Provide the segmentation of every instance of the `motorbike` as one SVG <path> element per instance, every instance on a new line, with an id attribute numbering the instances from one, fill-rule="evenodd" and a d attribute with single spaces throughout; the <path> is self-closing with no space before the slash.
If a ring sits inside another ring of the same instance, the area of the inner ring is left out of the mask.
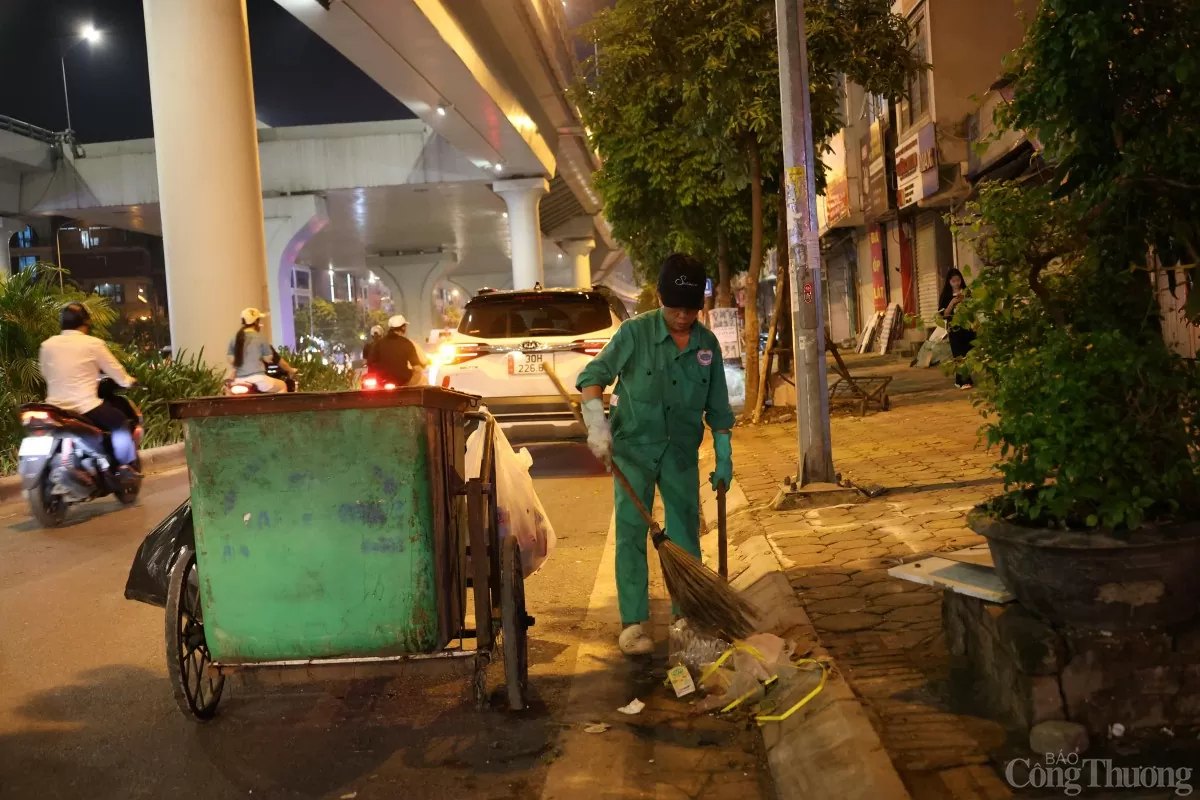
<path id="1" fill-rule="evenodd" d="M 113 494 L 120 503 L 127 505 L 136 502 L 142 483 L 140 456 L 117 476 L 111 468 L 104 439 L 108 434 L 83 417 L 45 403 L 35 403 L 21 406 L 21 419 L 25 434 L 19 450 L 19 469 L 34 518 L 45 527 L 57 527 L 63 524 L 69 506 Z M 144 431 L 142 413 L 133 401 L 119 393 L 117 384 L 108 377 L 99 381 L 98 396 L 122 411 L 128 419 L 135 447 L 140 449 Z"/>
<path id="2" fill-rule="evenodd" d="M 264 394 L 253 383 L 240 379 L 235 378 L 224 380 L 224 394 L 231 396 L 238 396 Z M 274 362 L 266 366 L 265 374 L 269 377 L 283 381 L 287 387 L 287 393 L 298 392 L 298 381 L 294 378 L 280 365 L 278 354 Z"/>

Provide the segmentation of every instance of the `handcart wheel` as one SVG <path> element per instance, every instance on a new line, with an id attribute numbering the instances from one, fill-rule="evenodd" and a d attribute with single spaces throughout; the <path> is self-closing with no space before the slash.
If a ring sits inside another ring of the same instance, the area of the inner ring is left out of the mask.
<path id="1" fill-rule="evenodd" d="M 509 705 L 511 710 L 523 710 L 526 706 L 528 682 L 528 650 L 527 629 L 529 622 L 526 612 L 522 566 L 519 547 L 515 537 L 509 536 L 503 540 L 501 554 L 500 596 L 502 648 Z"/>
<path id="2" fill-rule="evenodd" d="M 181 711 L 197 720 L 206 721 L 214 716 L 224 685 L 224 676 L 211 676 L 209 668 L 212 662 L 205 638 L 200 603 L 195 553 L 189 548 L 183 548 L 171 572 L 165 610 L 165 637 L 167 666 L 175 699 Z"/>

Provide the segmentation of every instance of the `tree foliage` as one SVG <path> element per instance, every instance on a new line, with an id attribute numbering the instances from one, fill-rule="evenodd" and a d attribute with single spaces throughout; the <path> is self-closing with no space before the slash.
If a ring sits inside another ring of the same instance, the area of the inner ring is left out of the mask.
<path id="1" fill-rule="evenodd" d="M 1013 60 L 1014 100 L 997 121 L 1037 134 L 1050 167 L 1041 180 L 1025 179 L 986 187 L 972 210 L 986 269 L 972 286 L 972 298 L 958 311 L 960 325 L 982 319 L 970 363 L 983 380 L 980 402 L 990 414 L 985 430 L 989 443 L 999 447 L 1007 492 L 991 506 L 996 513 L 1027 524 L 1121 530 L 1200 514 L 1200 477 L 1193 454 L 1200 437 L 1200 378 L 1194 365 L 1169 350 L 1163 338 L 1152 280 L 1156 262 L 1192 261 L 1200 215 L 1200 64 L 1194 43 L 1200 40 L 1200 6 L 1168 0 L 1044 0 Z"/>
<path id="2" fill-rule="evenodd" d="M 386 326 L 387 316 L 384 312 L 367 310 L 355 302 L 345 301 L 328 302 L 320 298 L 314 298 L 308 307 L 297 311 L 294 320 L 296 339 L 302 348 L 309 345 L 316 346 L 326 354 L 345 353 L 355 358 L 360 352 L 366 336 L 373 325 Z"/>
<path id="3" fill-rule="evenodd" d="M 614 233 L 628 248 L 644 277 L 654 275 L 663 256 L 672 250 L 690 250 L 713 267 L 723 239 L 731 263 L 747 269 L 746 341 L 747 369 L 756 371 L 759 327 L 754 299 L 764 255 L 764 230 L 773 230 L 782 160 L 781 119 L 774 6 L 773 0 L 619 0 L 613 9 L 600 13 L 584 33 L 598 44 L 598 56 L 573 94 L 604 163 L 597 180 Z M 819 147 L 845 123 L 838 115 L 842 73 L 875 93 L 898 96 L 915 65 L 907 47 L 905 20 L 891 14 L 888 0 L 820 0 L 807 4 L 813 127 Z M 757 381 L 748 381 L 747 409 L 755 407 Z M 824 173 L 818 168 L 818 185 L 824 187 Z"/>

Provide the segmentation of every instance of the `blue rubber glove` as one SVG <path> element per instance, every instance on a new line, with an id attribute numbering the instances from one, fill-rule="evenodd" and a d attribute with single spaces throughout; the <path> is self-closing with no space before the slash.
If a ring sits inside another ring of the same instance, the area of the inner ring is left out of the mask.
<path id="1" fill-rule="evenodd" d="M 725 432 L 723 433 L 714 433 L 714 447 L 716 455 L 716 470 L 710 474 L 710 484 L 715 491 L 722 482 L 727 489 L 732 485 L 733 475 L 731 433 Z"/>

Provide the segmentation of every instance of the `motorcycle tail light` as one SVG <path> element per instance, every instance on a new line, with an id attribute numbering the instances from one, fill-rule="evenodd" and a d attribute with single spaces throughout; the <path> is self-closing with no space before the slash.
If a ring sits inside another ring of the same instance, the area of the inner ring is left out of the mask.
<path id="1" fill-rule="evenodd" d="M 144 435 L 144 430 L 143 426 L 139 425 L 134 428 L 133 438 L 135 445 L 140 448 Z"/>
<path id="2" fill-rule="evenodd" d="M 249 389 L 247 386 L 238 384 L 231 387 L 230 392 L 234 395 L 243 395 L 248 393 Z"/>
<path id="3" fill-rule="evenodd" d="M 362 380 L 362 389 L 368 391 L 373 391 L 378 389 L 378 381 L 375 377 L 367 376 Z"/>
<path id="4" fill-rule="evenodd" d="M 395 384 L 389 382 L 384 385 L 384 389 L 387 390 L 394 390 L 397 388 Z"/>
<path id="5" fill-rule="evenodd" d="M 39 410 L 31 410 L 29 411 L 22 412 L 21 419 L 23 424 L 29 424 L 35 422 L 44 422 L 50 420 L 50 414 L 47 412 Z"/>

